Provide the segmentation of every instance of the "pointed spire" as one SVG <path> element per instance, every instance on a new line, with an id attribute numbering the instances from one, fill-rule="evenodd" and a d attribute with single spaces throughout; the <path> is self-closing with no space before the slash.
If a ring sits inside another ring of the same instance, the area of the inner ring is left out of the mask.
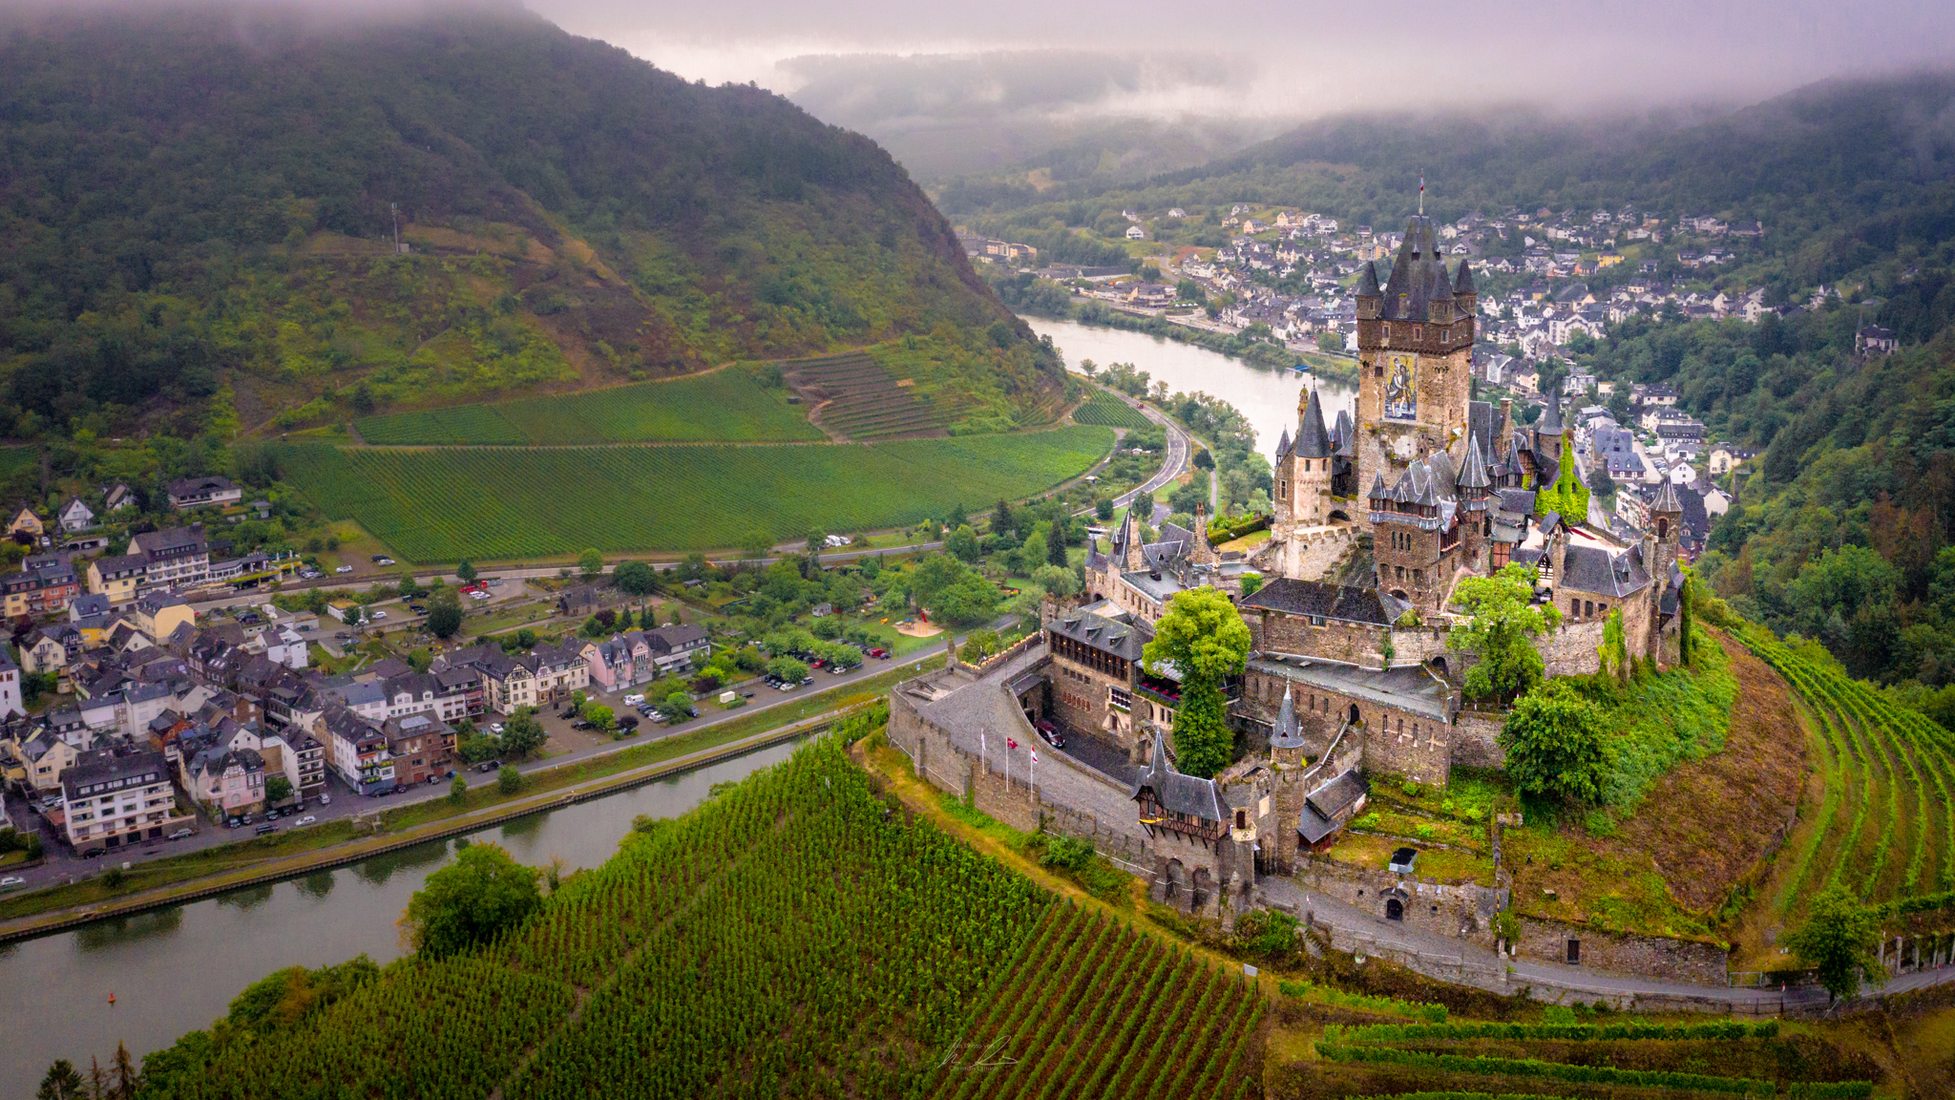
<path id="1" fill-rule="evenodd" d="M 1561 407 L 1562 399 L 1561 385 L 1558 381 L 1547 396 L 1546 406 L 1535 428 L 1538 437 L 1558 436 L 1564 429 Z"/>
<path id="2" fill-rule="evenodd" d="M 1362 270 L 1359 284 L 1355 294 L 1360 297 L 1378 297 L 1381 293 L 1375 261 L 1367 261 Z"/>
<path id="3" fill-rule="evenodd" d="M 1463 258 L 1459 264 L 1453 290 L 1456 295 L 1477 295 L 1469 260 Z"/>
<path id="4" fill-rule="evenodd" d="M 1469 440 L 1463 465 L 1458 478 L 1458 488 L 1476 493 L 1492 488 L 1492 480 L 1483 457 L 1483 443 L 1476 432 Z"/>
<path id="5" fill-rule="evenodd" d="M 1272 727 L 1271 744 L 1272 748 L 1302 748 L 1302 736 L 1299 722 L 1297 717 L 1292 685 L 1286 680 L 1284 696 L 1278 714 Z"/>
<path id="6" fill-rule="evenodd" d="M 1681 514 L 1682 507 L 1672 479 L 1666 475 L 1657 494 L 1650 507 L 1651 514 L 1666 513 Z"/>
<path id="7" fill-rule="evenodd" d="M 1382 473 L 1374 473 L 1374 481 L 1368 493 L 1369 499 L 1375 500 L 1384 499 L 1389 495 L 1382 478 Z"/>
<path id="8" fill-rule="evenodd" d="M 1301 414 L 1298 434 L 1295 440 L 1295 453 L 1298 457 L 1311 458 L 1326 458 L 1333 453 L 1329 436 L 1325 423 L 1320 399 L 1313 385 L 1309 390 Z"/>
<path id="9" fill-rule="evenodd" d="M 1277 445 L 1276 456 L 1279 461 L 1288 454 L 1291 448 L 1291 436 L 1287 426 L 1282 432 Z"/>
<path id="10" fill-rule="evenodd" d="M 1166 758 L 1163 736 L 1156 732 L 1148 770 L 1143 776 L 1143 782 L 1152 782 L 1158 785 L 1160 779 L 1172 773 L 1172 769 Z"/>

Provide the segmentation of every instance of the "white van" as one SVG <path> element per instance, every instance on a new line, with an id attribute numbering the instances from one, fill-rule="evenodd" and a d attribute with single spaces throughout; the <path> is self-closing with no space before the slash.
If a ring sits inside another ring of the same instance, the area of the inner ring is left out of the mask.
<path id="1" fill-rule="evenodd" d="M 624 696 L 622 701 L 623 705 L 630 707 L 635 707 L 645 702 L 645 697 L 641 692 Z"/>

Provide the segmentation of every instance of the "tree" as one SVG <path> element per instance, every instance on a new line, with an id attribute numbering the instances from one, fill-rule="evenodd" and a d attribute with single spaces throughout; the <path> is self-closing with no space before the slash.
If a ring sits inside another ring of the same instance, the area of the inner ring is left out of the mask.
<path id="1" fill-rule="evenodd" d="M 590 548 L 583 551 L 579 556 L 578 561 L 579 569 L 586 580 L 591 580 L 602 574 L 604 565 L 604 560 L 600 551 L 594 548 Z"/>
<path id="2" fill-rule="evenodd" d="M 471 561 L 465 558 L 458 563 L 456 570 L 456 577 L 465 585 L 472 584 L 478 578 L 478 571 Z"/>
<path id="3" fill-rule="evenodd" d="M 142 1076 L 125 1044 L 119 1040 L 113 1064 L 114 1079 L 113 1094 L 115 1100 L 135 1100 L 142 1083 Z"/>
<path id="4" fill-rule="evenodd" d="M 463 621 L 463 614 L 458 593 L 453 589 L 445 586 L 432 593 L 427 603 L 426 624 L 428 630 L 435 638 L 444 639 L 452 637 L 459 632 Z"/>
<path id="5" fill-rule="evenodd" d="M 1078 574 L 1069 567 L 1049 564 L 1041 566 L 1032 572 L 1032 580 L 1044 591 L 1056 597 L 1070 597 L 1080 592 L 1083 586 Z"/>
<path id="6" fill-rule="evenodd" d="M 80 1100 L 84 1095 L 84 1080 L 69 1059 L 56 1059 L 43 1078 L 35 1095 L 37 1100 Z"/>
<path id="7" fill-rule="evenodd" d="M 929 606 L 937 618 L 950 625 L 973 625 L 987 621 L 997 615 L 997 605 L 1002 595 L 997 586 L 974 571 L 966 570 L 963 576 L 941 591 Z"/>
<path id="8" fill-rule="evenodd" d="M 513 764 L 504 764 L 499 768 L 497 781 L 498 791 L 504 795 L 513 795 L 521 791 L 524 781 L 523 776 Z"/>
<path id="9" fill-rule="evenodd" d="M 1863 978 L 1875 983 L 1882 981 L 1883 972 L 1878 953 L 1879 923 L 1875 914 L 1850 894 L 1845 886 L 1835 884 L 1816 896 L 1805 923 L 1785 937 L 1782 945 L 1817 969 L 1819 979 L 1832 1001 L 1857 995 Z"/>
<path id="10" fill-rule="evenodd" d="M 1520 794 L 1572 804 L 1590 804 L 1599 801 L 1607 756 L 1604 713 L 1565 680 L 1550 680 L 1521 697 L 1507 717 L 1499 739 L 1507 754 L 1505 770 Z"/>
<path id="11" fill-rule="evenodd" d="M 1068 564 L 1065 524 L 1064 519 L 1055 519 L 1047 529 L 1046 540 L 1046 559 L 1049 564 L 1064 567 Z"/>
<path id="12" fill-rule="evenodd" d="M 448 800 L 451 805 L 459 806 L 465 803 L 468 789 L 467 779 L 462 774 L 457 774 L 451 781 Z"/>
<path id="13" fill-rule="evenodd" d="M 820 554 L 826 546 L 827 532 L 822 527 L 810 528 L 806 534 L 807 562 L 806 576 L 812 578 L 820 572 Z"/>
<path id="14" fill-rule="evenodd" d="M 397 593 L 403 599 L 412 599 L 420 595 L 423 591 L 414 576 L 411 572 L 403 572 L 397 586 Z"/>
<path id="15" fill-rule="evenodd" d="M 1206 449 L 1201 449 L 1194 455 L 1193 464 L 1197 469 L 1207 471 L 1215 470 L 1216 464 L 1210 452 Z"/>
<path id="16" fill-rule="evenodd" d="M 547 740 L 548 734 L 536 717 L 535 708 L 522 706 L 507 718 L 500 739 L 503 752 L 518 758 L 528 757 L 539 751 Z"/>
<path id="17" fill-rule="evenodd" d="M 349 626 L 357 626 L 363 619 L 363 610 L 358 604 L 347 606 L 344 613 L 344 622 Z"/>
<path id="18" fill-rule="evenodd" d="M 990 530 L 992 534 L 1010 537 L 1016 534 L 1016 518 L 1007 502 L 1001 499 L 996 504 L 993 511 L 990 524 Z"/>
<path id="19" fill-rule="evenodd" d="M 403 922 L 415 951 L 429 957 L 440 958 L 487 942 L 526 919 L 540 905 L 539 870 L 519 864 L 499 845 L 477 842 L 464 846 L 453 863 L 430 874 L 423 888 L 411 897 Z M 505 783 L 514 768 L 505 768 Z"/>
<path id="20" fill-rule="evenodd" d="M 1095 519 L 1102 523 L 1109 522 L 1115 517 L 1116 507 L 1112 497 L 1101 496 L 1095 501 L 1094 508 Z"/>
<path id="21" fill-rule="evenodd" d="M 974 562 L 979 558 L 981 551 L 975 531 L 966 523 L 956 527 L 949 536 L 946 542 L 946 549 L 950 554 L 967 563 Z"/>
<path id="22" fill-rule="evenodd" d="M 787 656 L 778 656 L 768 660 L 765 667 L 767 674 L 789 683 L 798 683 L 806 681 L 810 674 L 809 665 L 795 658 Z"/>
<path id="23" fill-rule="evenodd" d="M 595 701 L 584 702 L 580 708 L 580 716 L 599 730 L 609 731 L 615 728 L 615 712 L 612 707 Z"/>
<path id="24" fill-rule="evenodd" d="M 1242 598 L 1247 599 L 1257 593 L 1263 585 L 1264 579 L 1260 573 L 1246 572 L 1240 578 Z"/>
<path id="25" fill-rule="evenodd" d="M 281 804 L 291 798 L 293 791 L 293 787 L 289 779 L 283 775 L 273 775 L 266 780 L 266 796 L 267 802 L 273 805 Z"/>
<path id="26" fill-rule="evenodd" d="M 692 709 L 692 698 L 684 691 L 675 689 L 662 700 L 660 708 L 670 721 L 681 721 L 690 716 Z"/>
<path id="27" fill-rule="evenodd" d="M 1226 593 L 1205 587 L 1181 591 L 1173 597 L 1156 628 L 1155 637 L 1143 647 L 1143 659 L 1148 668 L 1163 672 L 1170 666 L 1180 679 L 1182 698 L 1174 716 L 1173 735 L 1180 770 L 1191 775 L 1208 778 L 1226 766 L 1233 757 L 1233 734 L 1227 721 L 1223 681 L 1242 672 L 1251 643 L 1250 631 Z"/>
<path id="28" fill-rule="evenodd" d="M 1447 644 L 1450 649 L 1473 653 L 1480 658 L 1464 676 L 1464 693 L 1475 700 L 1512 700 L 1541 682 L 1544 669 L 1542 658 L 1530 640 L 1553 629 L 1560 621 L 1560 612 L 1550 604 L 1534 604 L 1533 596 L 1538 574 L 1534 568 L 1511 563 L 1489 577 L 1464 577 L 1456 586 L 1452 604 L 1463 613 L 1451 628 Z"/>
<path id="29" fill-rule="evenodd" d="M 613 582 L 620 591 L 629 595 L 642 597 L 655 593 L 658 589 L 656 573 L 647 563 L 635 561 L 628 561 L 619 564 L 614 570 Z"/>

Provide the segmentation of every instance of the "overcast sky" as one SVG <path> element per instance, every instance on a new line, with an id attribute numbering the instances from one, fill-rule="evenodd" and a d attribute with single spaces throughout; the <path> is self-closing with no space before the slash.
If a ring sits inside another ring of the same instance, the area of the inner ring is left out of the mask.
<path id="1" fill-rule="evenodd" d="M 600 38 L 683 75 L 713 82 L 750 80 L 791 95 L 808 76 L 780 62 L 809 54 L 931 54 L 1030 49 L 1157 54 L 1146 74 L 1107 88 L 1103 108 L 1152 114 L 1237 112 L 1306 116 L 1361 105 L 1394 106 L 1524 100 L 1573 106 L 1706 99 L 1754 99 L 1830 76 L 1955 63 L 1955 2 L 1948 0 L 1454 0 L 1364 4 L 1341 0 L 1250 0 L 1208 5 L 1164 0 L 1004 0 L 951 4 L 912 0 L 658 0 L 525 0 L 530 7 L 575 33 Z M 1199 54 L 1223 64 L 1176 65 L 1172 58 Z"/>

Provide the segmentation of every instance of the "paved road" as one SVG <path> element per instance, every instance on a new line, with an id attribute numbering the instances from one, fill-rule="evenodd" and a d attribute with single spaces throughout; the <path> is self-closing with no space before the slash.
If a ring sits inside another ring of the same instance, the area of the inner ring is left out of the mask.
<path id="1" fill-rule="evenodd" d="M 1519 959 L 1507 959 L 1486 948 L 1380 916 L 1319 893 L 1307 891 L 1292 879 L 1271 877 L 1261 883 L 1272 899 L 1310 915 L 1315 924 L 1365 937 L 1389 948 L 1441 959 L 1461 959 L 1468 969 L 1496 973 L 1510 967 L 1509 986 L 1568 990 L 1572 996 L 1637 996 L 1693 999 L 1714 1002 L 1739 1015 L 1772 1015 L 1787 1011 L 1803 1013 L 1826 1010 L 1829 997 L 1819 986 L 1794 986 L 1785 990 L 1741 988 L 1664 981 L 1612 973 L 1591 968 Z M 1955 966 L 1897 975 L 1868 995 L 1885 996 L 1955 982 Z"/>
<path id="2" fill-rule="evenodd" d="M 784 693 L 756 681 L 738 687 L 756 693 L 747 706 L 661 727 L 647 722 L 636 737 L 593 745 L 517 765 L 524 772 L 595 758 L 674 735 L 707 728 L 795 702 L 811 692 L 843 687 L 892 669 L 915 666 L 939 651 L 933 646 L 900 658 L 869 661 L 846 675 L 815 672 L 816 679 L 802 689 Z M 7 808 L 17 827 L 41 830 L 47 859 L 41 866 L 12 872 L 28 880 L 23 889 L 37 888 L 92 874 L 117 866 L 254 838 L 252 827 L 233 829 L 213 825 L 201 817 L 193 824 L 197 834 L 180 842 L 157 841 L 92 860 L 79 859 L 16 799 L 9 799 Z M 325 806 L 309 800 L 299 817 L 313 815 L 322 823 L 447 796 L 448 780 L 375 799 L 356 794 L 329 770 L 327 783 L 332 802 Z M 462 771 L 473 787 L 495 782 L 496 775 Z M 592 697 L 621 709 L 617 693 L 592 693 Z M 281 829 L 294 827 L 287 818 L 278 822 Z"/>
<path id="3" fill-rule="evenodd" d="M 1190 446 L 1188 433 L 1159 411 L 1122 393 L 1109 389 L 1118 398 L 1164 429 L 1166 437 L 1165 455 L 1160 470 L 1140 486 L 1115 498 L 1115 508 L 1127 507 L 1140 496 L 1151 495 L 1180 476 L 1187 468 Z"/>

